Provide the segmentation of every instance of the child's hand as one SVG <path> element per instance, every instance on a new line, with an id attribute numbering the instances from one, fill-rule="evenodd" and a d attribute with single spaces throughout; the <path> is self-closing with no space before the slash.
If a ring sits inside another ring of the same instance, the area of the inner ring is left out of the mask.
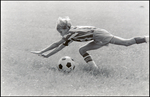
<path id="1" fill-rule="evenodd" d="M 46 55 L 42 54 L 38 55 L 45 58 L 48 58 Z"/>
<path id="2" fill-rule="evenodd" d="M 39 56 L 46 58 L 49 58 L 47 56 L 43 54 L 39 51 L 31 51 L 31 53 L 36 54 Z"/>
<path id="3" fill-rule="evenodd" d="M 37 55 L 42 54 L 41 51 L 31 51 L 31 53 L 35 54 L 39 54 Z"/>

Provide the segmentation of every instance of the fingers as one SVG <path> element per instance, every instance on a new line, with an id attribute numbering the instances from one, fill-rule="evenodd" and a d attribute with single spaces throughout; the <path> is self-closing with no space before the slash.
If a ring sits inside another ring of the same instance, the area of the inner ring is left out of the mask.
<path id="1" fill-rule="evenodd" d="M 38 53 L 35 51 L 31 51 L 31 53 L 36 54 Z"/>
<path id="2" fill-rule="evenodd" d="M 36 54 L 41 57 L 47 58 L 47 56 L 38 51 L 31 51 L 31 53 Z"/>
<path id="3" fill-rule="evenodd" d="M 42 57 L 47 58 L 47 56 L 43 54 L 38 54 L 38 56 Z"/>
<path id="4" fill-rule="evenodd" d="M 31 51 L 31 53 L 36 54 L 41 54 L 41 52 L 37 51 Z"/>

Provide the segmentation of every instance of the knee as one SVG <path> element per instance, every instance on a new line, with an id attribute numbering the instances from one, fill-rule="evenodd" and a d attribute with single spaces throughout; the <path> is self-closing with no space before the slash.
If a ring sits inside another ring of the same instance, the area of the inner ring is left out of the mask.
<path id="1" fill-rule="evenodd" d="M 86 53 L 87 52 L 83 49 L 85 48 L 80 48 L 79 51 L 80 54 L 82 55 Z"/>
<path id="2" fill-rule="evenodd" d="M 129 46 L 129 43 L 128 42 L 124 42 L 124 46 Z"/>
<path id="3" fill-rule="evenodd" d="M 129 41 L 124 41 L 124 46 L 129 46 L 133 44 Z"/>

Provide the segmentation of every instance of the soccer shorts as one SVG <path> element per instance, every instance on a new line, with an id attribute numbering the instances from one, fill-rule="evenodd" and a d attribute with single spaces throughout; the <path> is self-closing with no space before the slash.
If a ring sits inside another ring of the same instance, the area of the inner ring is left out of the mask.
<path id="1" fill-rule="evenodd" d="M 99 29 L 95 29 L 93 33 L 93 39 L 96 44 L 104 45 L 108 44 L 113 37 L 113 35 L 104 29 L 97 28 Z"/>

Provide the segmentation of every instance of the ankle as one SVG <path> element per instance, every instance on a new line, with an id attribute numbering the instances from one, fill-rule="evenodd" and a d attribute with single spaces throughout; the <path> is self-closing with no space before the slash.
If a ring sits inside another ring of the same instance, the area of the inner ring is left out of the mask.
<path id="1" fill-rule="evenodd" d="M 89 61 L 87 64 L 96 66 L 96 63 L 93 61 Z"/>

